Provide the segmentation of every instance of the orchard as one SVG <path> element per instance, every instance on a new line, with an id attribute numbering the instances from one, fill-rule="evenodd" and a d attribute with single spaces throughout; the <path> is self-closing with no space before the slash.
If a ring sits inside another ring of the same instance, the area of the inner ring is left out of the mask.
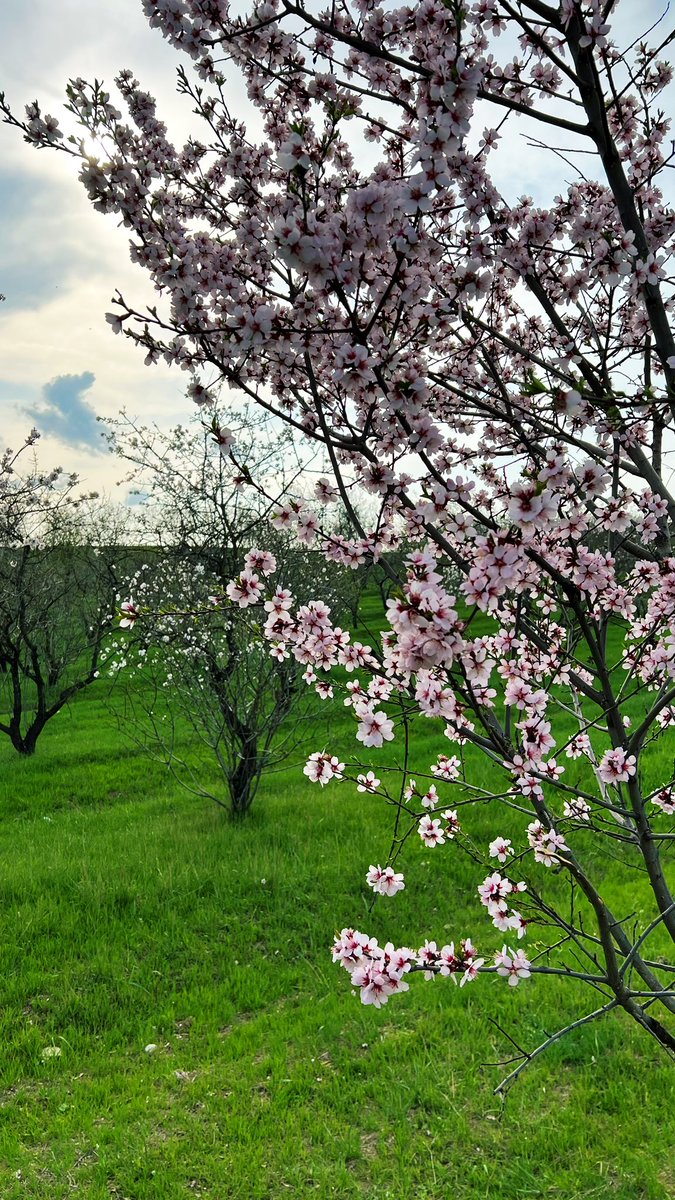
<path id="1" fill-rule="evenodd" d="M 502 1088 L 543 1048 L 577 1027 L 620 1009 L 671 1053 L 675 1052 L 675 898 L 673 894 L 675 669 L 675 499 L 671 487 L 675 395 L 671 87 L 667 48 L 675 36 L 664 19 L 635 41 L 621 35 L 625 1 L 427 0 L 398 8 L 348 0 L 330 5 L 268 0 L 243 14 L 224 0 L 143 0 L 148 20 L 178 51 L 178 88 L 195 113 L 195 136 L 176 148 L 142 82 L 122 70 L 113 96 L 101 83 L 70 80 L 64 123 L 34 102 L 18 117 L 2 100 L 5 119 L 35 145 L 82 159 L 79 174 L 93 205 L 128 229 L 132 260 L 147 270 L 157 291 L 157 304 L 144 311 L 117 293 L 108 321 L 153 363 L 163 359 L 189 374 L 191 397 L 207 416 L 223 387 L 255 404 L 322 452 L 329 468 L 311 491 L 296 481 L 273 511 L 275 525 L 346 569 L 371 561 L 388 570 L 393 550 L 406 545 L 406 570 L 389 599 L 383 635 L 365 645 L 336 623 L 320 595 L 300 606 L 274 579 L 268 557 L 249 555 L 225 591 L 232 605 L 259 607 L 272 655 L 304 664 L 307 684 L 353 712 L 357 757 L 347 763 L 327 745 L 314 748 L 304 771 L 318 786 L 358 787 L 394 824 L 389 861 L 363 866 L 369 887 L 388 904 L 415 880 L 404 872 L 407 839 L 419 836 L 432 854 L 446 856 L 449 897 L 457 855 L 474 863 L 475 926 L 438 945 L 432 928 L 420 930 L 421 947 L 380 946 L 371 931 L 343 928 L 332 949 L 364 1003 L 379 1006 L 424 975 L 484 988 L 545 986 L 547 974 L 585 983 L 590 1000 L 575 1020 L 520 1057 Z M 535 199 L 504 183 L 517 136 L 550 163 L 550 192 Z M 607 882 L 637 875 L 648 899 L 630 914 L 610 908 Z M 224 439 L 232 471 L 264 499 L 265 489 Z M 437 754 L 421 763 L 414 747 L 426 720 L 437 734 Z M 339 498 L 352 520 L 348 537 L 331 532 L 329 504 Z M 241 80 L 242 112 L 231 111 L 224 84 Z M 362 493 L 369 495 L 367 526 L 358 513 Z M 473 834 L 487 811 L 492 835 Z M 377 765 L 390 741 L 397 756 Z"/>

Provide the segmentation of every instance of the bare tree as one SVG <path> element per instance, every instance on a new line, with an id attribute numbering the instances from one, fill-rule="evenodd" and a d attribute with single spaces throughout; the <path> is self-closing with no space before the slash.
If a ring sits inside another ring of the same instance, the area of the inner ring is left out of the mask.
<path id="1" fill-rule="evenodd" d="M 102 506 L 96 496 L 76 494 L 77 479 L 58 470 L 46 474 L 39 471 L 34 461 L 28 470 L 21 470 L 20 454 L 5 453 L 0 496 L 0 730 L 21 755 L 32 755 L 46 725 L 74 695 L 91 684 L 98 675 L 101 649 L 105 635 L 112 628 L 119 582 L 130 567 L 124 560 L 124 513 L 111 506 Z M 34 431 L 25 442 L 24 451 L 38 440 Z"/>

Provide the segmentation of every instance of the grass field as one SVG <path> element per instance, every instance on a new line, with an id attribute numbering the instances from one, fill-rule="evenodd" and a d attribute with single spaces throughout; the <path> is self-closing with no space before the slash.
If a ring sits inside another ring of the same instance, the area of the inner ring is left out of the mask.
<path id="1" fill-rule="evenodd" d="M 447 982 L 414 980 L 410 992 L 375 1012 L 351 996 L 347 974 L 332 965 L 328 949 L 334 930 L 348 923 L 415 946 L 427 935 L 441 941 L 471 933 L 477 943 L 488 927 L 475 894 L 475 869 L 461 857 L 411 844 L 406 860 L 407 891 L 369 911 L 363 881 L 368 864 L 386 858 L 390 834 L 379 803 L 346 785 L 319 790 L 302 777 L 300 762 L 266 778 L 249 820 L 234 827 L 215 805 L 184 795 L 163 770 L 126 745 L 102 702 L 103 682 L 50 723 L 32 760 L 20 761 L 8 745 L 1 745 L 1 914 L 0 1197 L 4 1200 L 80 1197 L 122 1200 L 270 1200 L 277 1197 L 367 1197 L 371 1200 L 507 1200 L 518 1197 L 668 1200 L 675 1195 L 675 1074 L 672 1063 L 621 1015 L 581 1030 L 532 1066 L 502 1104 L 492 1094 L 510 1049 L 490 1017 L 529 1047 L 581 1009 L 571 983 L 537 980 L 513 992 L 492 976 L 460 991 Z M 349 752 L 347 728 L 337 706 L 330 746 Z M 623 910 L 639 907 L 639 890 L 611 897 Z M 425 756 L 437 737 L 430 725 L 423 735 Z"/>

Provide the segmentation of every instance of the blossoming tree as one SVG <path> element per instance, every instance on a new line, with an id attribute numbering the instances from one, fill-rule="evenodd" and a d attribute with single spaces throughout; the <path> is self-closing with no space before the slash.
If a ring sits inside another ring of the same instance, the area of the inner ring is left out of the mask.
<path id="1" fill-rule="evenodd" d="M 144 348 L 149 363 L 163 358 L 193 373 L 197 399 L 209 378 L 227 381 L 327 450 L 334 477 L 318 489 L 316 506 L 290 497 L 277 518 L 306 542 L 322 534 L 322 504 L 338 492 L 349 512 L 358 486 L 379 497 L 379 517 L 368 530 L 355 519 L 352 539 L 323 538 L 326 555 L 340 563 L 384 555 L 401 532 L 418 543 L 380 645 L 355 645 L 319 600 L 298 610 L 285 592 L 268 599 L 268 632 L 275 654 L 293 653 L 322 681 L 337 667 L 352 674 L 347 694 L 364 749 L 406 739 L 412 710 L 432 722 L 445 749 L 410 781 L 402 751 L 400 772 L 361 770 L 357 786 L 388 801 L 397 812 L 392 860 L 367 872 L 370 886 L 391 897 L 404 883 L 394 859 L 411 828 L 448 860 L 463 847 L 477 860 L 476 893 L 500 939 L 489 954 L 489 928 L 445 946 L 383 947 L 365 933 L 344 929 L 333 949 L 365 1003 L 382 1004 L 418 971 L 466 982 L 491 971 L 515 986 L 532 975 L 552 972 L 585 981 L 600 999 L 574 1026 L 620 1008 L 673 1052 L 675 901 L 667 873 L 675 800 L 670 728 L 675 721 L 675 563 L 671 543 L 675 505 L 666 465 L 675 417 L 675 344 L 671 327 L 673 214 L 665 188 L 672 152 L 665 109 L 672 72 L 660 53 L 674 35 L 657 23 L 648 40 L 621 31 L 636 6 L 608 0 L 427 0 L 395 8 L 368 0 L 263 0 L 242 17 L 223 0 L 143 0 L 148 19 L 195 67 L 179 70 L 179 89 L 192 103 L 202 128 L 183 148 L 173 147 L 152 100 L 128 71 L 116 80 L 129 122 L 99 84 L 70 81 L 70 115 L 105 145 L 105 157 L 83 159 L 80 176 L 96 209 L 119 216 L 130 232 L 132 259 L 147 268 L 158 291 L 157 306 L 143 313 L 118 294 L 111 325 Z M 519 132 L 547 159 L 554 186 L 540 200 L 521 194 L 508 164 Z M 30 142 L 79 155 L 78 139 L 33 103 L 22 120 L 3 110 Z M 599 883 L 609 862 L 618 879 L 644 880 L 638 912 L 612 912 Z M 356 774 L 327 749 L 313 753 L 306 772 L 321 784 Z M 555 930 L 547 949 L 515 948 L 528 919 Z M 227 105 L 227 79 L 246 81 L 248 124 Z M 246 603 L 262 581 L 246 569 L 230 590 L 232 600 Z M 495 835 L 477 847 L 471 828 L 488 805 Z M 492 764 L 488 789 L 471 772 L 477 755 Z M 447 564 L 463 579 L 455 598 L 445 586 Z M 571 889 L 562 903 L 560 875 Z"/>
<path id="2" fill-rule="evenodd" d="M 288 652 L 271 654 L 261 634 L 258 604 L 264 593 L 252 583 L 271 573 L 301 600 L 314 594 L 310 586 L 317 586 L 336 613 L 345 608 L 344 574 L 316 551 L 302 548 L 271 524 L 271 513 L 278 506 L 241 487 L 250 473 L 278 498 L 294 460 L 285 431 L 262 414 L 222 410 L 168 431 L 144 425 L 125 414 L 108 423 L 108 445 L 131 469 L 126 477 L 141 499 L 142 543 L 151 549 L 121 586 L 125 596 L 120 634 L 105 647 L 106 670 L 116 681 L 113 706 L 124 733 L 169 767 L 176 779 L 193 793 L 213 799 L 237 819 L 249 812 L 263 774 L 296 752 L 308 718 L 318 707 L 302 683 L 302 666 Z M 247 583 L 233 590 L 231 575 L 244 563 Z M 233 606 L 225 589 L 237 598 Z"/>

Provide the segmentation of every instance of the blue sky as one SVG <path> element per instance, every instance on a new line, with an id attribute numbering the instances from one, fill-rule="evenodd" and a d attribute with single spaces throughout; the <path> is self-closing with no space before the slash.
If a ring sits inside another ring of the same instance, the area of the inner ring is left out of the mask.
<path id="1" fill-rule="evenodd" d="M 115 416 L 123 406 L 132 416 L 169 425 L 186 419 L 192 408 L 183 396 L 187 377 L 163 365 L 145 368 L 141 351 L 112 333 L 104 318 L 117 287 L 138 307 L 154 298 L 145 274 L 129 262 L 127 238 L 114 221 L 93 211 L 76 176 L 77 166 L 63 155 L 37 151 L 26 145 L 16 131 L 0 125 L 0 291 L 8 298 L 0 307 L 0 445 L 18 445 L 33 420 L 42 428 L 41 463 L 77 471 L 86 485 L 112 488 L 120 473 L 119 462 L 99 451 L 95 417 Z M 111 84 L 118 70 L 129 66 L 158 101 L 159 113 L 175 141 L 183 141 L 192 126 L 189 104 L 175 95 L 175 72 L 179 59 L 158 32 L 149 29 L 137 0 L 0 0 L 0 86 L 16 110 L 37 97 L 45 110 L 60 116 L 66 81 L 70 76 L 97 77 Z M 514 197 L 526 191 L 542 199 L 551 194 L 559 167 L 553 157 L 527 149 L 522 135 L 510 135 L 498 181 Z M 631 36 L 643 31 L 666 7 L 658 0 L 623 0 L 622 23 Z M 241 90 L 234 81 L 229 90 L 232 107 L 241 112 Z"/>
<path id="2" fill-rule="evenodd" d="M 96 411 L 88 396 L 95 381 L 95 375 L 91 372 L 85 372 L 79 375 L 59 375 L 44 386 L 37 407 L 27 410 L 27 414 L 44 435 L 56 437 L 65 444 L 92 454 L 103 454 L 105 449 L 102 427 L 98 421 Z"/>

